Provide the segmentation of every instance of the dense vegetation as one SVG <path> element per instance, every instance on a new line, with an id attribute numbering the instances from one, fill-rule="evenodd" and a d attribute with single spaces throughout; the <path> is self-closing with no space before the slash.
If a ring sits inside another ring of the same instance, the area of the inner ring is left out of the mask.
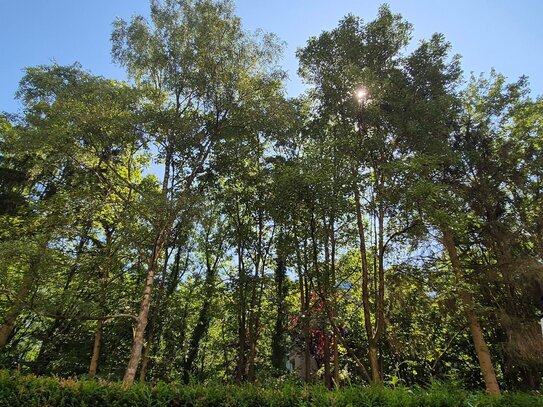
<path id="1" fill-rule="evenodd" d="M 278 66 L 282 45 L 275 35 L 245 32 L 229 0 L 152 0 L 150 21 L 140 17 L 113 23 L 112 54 L 115 62 L 126 68 L 130 84 L 92 75 L 78 65 L 28 67 L 17 92 L 24 107 L 19 113 L 0 115 L 0 367 L 29 373 L 108 378 L 130 384 L 135 381 L 273 383 L 286 377 L 329 387 L 359 384 L 425 386 L 436 380 L 457 382 L 467 389 L 539 390 L 543 367 L 543 339 L 539 323 L 543 293 L 543 98 L 532 99 L 526 77 L 510 83 L 499 73 L 464 78 L 459 57 L 450 55 L 450 45 L 441 34 L 411 45 L 412 26 L 384 5 L 370 23 L 349 14 L 332 30 L 310 39 L 298 53 L 300 74 L 309 90 L 295 99 L 285 96 L 286 73 Z M 16 386 L 59 387 L 60 383 L 4 373 L 0 376 L 7 398 Z M 321 394 L 316 386 L 315 397 L 336 398 L 335 406 L 362 403 L 348 397 L 387 397 L 387 389 Z M 64 395 L 85 387 L 93 397 L 123 397 L 116 388 L 85 381 L 57 390 Z M 235 396 L 217 390 L 217 397 L 240 397 L 250 391 L 265 399 L 272 396 L 250 385 Z M 182 397 L 192 387 L 159 387 L 152 391 Z M 412 393 L 402 392 L 408 405 L 427 405 Z M 467 395 L 452 391 L 451 399 L 464 404 Z M 288 393 L 287 389 L 274 405 L 287 405 Z M 152 387 L 140 386 L 131 391 L 147 395 Z"/>
<path id="2" fill-rule="evenodd" d="M 93 380 L 59 379 L 20 375 L 0 371 L 0 405 L 12 407 L 72 406 L 157 407 L 187 406 L 202 407 L 235 407 L 239 406 L 254 407 L 327 407 L 331 406 L 342 407 L 518 407 L 526 406 L 535 407 L 543 407 L 543 398 L 525 393 L 509 393 L 499 397 L 492 396 L 479 392 L 472 394 L 452 385 L 434 384 L 428 389 L 398 387 L 393 389 L 385 387 L 365 386 L 350 386 L 330 391 L 321 385 L 313 385 L 302 387 L 292 383 L 278 383 L 274 386 L 262 386 L 257 384 L 231 385 L 215 384 L 192 384 L 188 385 L 159 383 L 151 384 L 135 384 L 127 388 L 119 384 Z"/>

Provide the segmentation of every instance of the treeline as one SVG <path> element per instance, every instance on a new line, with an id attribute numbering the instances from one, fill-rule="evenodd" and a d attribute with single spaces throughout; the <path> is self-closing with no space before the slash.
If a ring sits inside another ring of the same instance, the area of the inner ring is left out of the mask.
<path id="1" fill-rule="evenodd" d="M 412 46 L 412 26 L 384 5 L 373 22 L 347 15 L 336 28 L 312 38 L 298 52 L 299 74 L 308 85 L 308 92 L 294 99 L 285 96 L 285 73 L 278 64 L 282 46 L 275 35 L 245 32 L 229 0 L 152 0 L 149 21 L 140 16 L 113 23 L 112 60 L 126 68 L 130 84 L 92 75 L 77 65 L 28 67 L 17 92 L 24 108 L 18 113 L 0 116 L 0 366 L 40 374 L 83 375 L 122 379 L 127 384 L 140 380 L 254 382 L 290 373 L 308 382 L 323 381 L 327 387 L 349 383 L 426 384 L 435 379 L 459 381 L 469 388 L 484 386 L 490 394 L 506 389 L 539 389 L 543 367 L 543 338 L 539 321 L 543 287 L 543 99 L 531 99 L 526 77 L 510 83 L 498 73 L 464 79 L 459 57 L 450 55 L 450 44 L 439 34 Z"/>

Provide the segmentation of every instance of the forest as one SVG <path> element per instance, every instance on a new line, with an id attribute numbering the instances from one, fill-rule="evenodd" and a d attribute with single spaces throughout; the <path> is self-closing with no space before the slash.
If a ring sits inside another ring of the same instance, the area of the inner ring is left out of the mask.
<path id="1" fill-rule="evenodd" d="M 0 369 L 41 376 L 133 383 L 186 383 L 230 386 L 286 382 L 319 384 L 330 389 L 354 385 L 391 386 L 427 386 L 435 382 L 456 383 L 464 389 L 497 395 L 505 391 L 539 391 L 543 383 L 543 140 L 543 97 L 534 97 L 526 77 L 510 80 L 494 70 L 484 74 L 468 74 L 442 34 L 414 43 L 412 24 L 383 4 L 372 21 L 348 14 L 333 29 L 311 38 L 297 52 L 298 72 L 308 89 L 297 97 L 286 96 L 286 72 L 281 66 L 283 43 L 273 33 L 245 31 L 231 0 L 151 0 L 150 16 L 114 21 L 111 37 L 112 62 L 125 69 L 129 82 L 94 75 L 79 64 L 26 67 L 18 89 L 21 111 L 0 113 Z"/>

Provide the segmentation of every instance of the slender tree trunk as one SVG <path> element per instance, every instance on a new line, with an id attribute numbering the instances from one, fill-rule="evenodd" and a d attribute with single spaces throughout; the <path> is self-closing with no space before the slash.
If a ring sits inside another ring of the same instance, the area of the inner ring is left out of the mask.
<path id="1" fill-rule="evenodd" d="M 304 250 L 303 263 L 302 262 L 302 257 L 299 250 L 299 244 L 296 245 L 297 249 L 296 250 L 298 275 L 300 295 L 300 304 L 301 320 L 304 343 L 303 347 L 304 357 L 304 366 L 303 370 L 305 383 L 309 383 L 312 381 L 311 360 L 311 345 L 310 322 L 311 316 L 309 284 L 307 250 L 307 243 L 305 239 L 303 246 Z"/>
<path id="2" fill-rule="evenodd" d="M 248 344 L 249 346 L 247 360 L 247 380 L 250 382 L 254 382 L 255 378 L 255 366 L 254 368 L 256 353 L 257 335 L 256 306 L 258 275 L 259 264 L 257 263 L 255 273 L 252 284 L 251 299 L 249 309 Z"/>
<path id="3" fill-rule="evenodd" d="M 255 335 L 254 331 L 250 328 L 250 335 L 249 348 L 247 366 L 247 378 L 250 383 L 254 382 L 256 378 L 255 373 L 255 368 L 256 346 L 256 341 L 254 337 Z"/>
<path id="4" fill-rule="evenodd" d="M 246 308 L 245 287 L 246 283 L 245 272 L 245 268 L 243 262 L 244 251 L 241 242 L 241 237 L 240 235 L 238 245 L 238 353 L 236 373 L 236 382 L 240 383 L 244 381 L 246 376 L 246 343 L 247 339 L 246 324 Z"/>
<path id="5" fill-rule="evenodd" d="M 129 361 L 123 380 L 124 385 L 129 385 L 133 383 L 135 378 L 136 373 L 141 357 L 144 340 L 145 331 L 148 321 L 152 290 L 158 258 L 160 257 L 166 241 L 170 227 L 164 227 L 157 237 L 148 266 L 144 289 L 140 305 L 140 310 L 137 319 L 137 324 L 134 336 L 133 344 Z"/>
<path id="6" fill-rule="evenodd" d="M 329 356 L 331 368 L 331 376 L 329 382 L 329 387 L 339 386 L 339 353 L 335 330 L 329 328 L 334 324 L 337 313 L 337 305 L 336 296 L 337 292 L 336 285 L 336 271 L 335 267 L 336 251 L 335 228 L 335 208 L 333 205 L 328 224 L 324 216 L 323 223 L 325 234 L 325 239 L 324 243 L 325 251 L 326 279 L 326 292 L 325 299 L 326 317 L 325 326 L 327 326 L 327 337 L 330 350 Z"/>
<path id="7" fill-rule="evenodd" d="M 255 369 L 255 362 L 257 349 L 257 345 L 259 333 L 259 310 L 261 306 L 261 302 L 263 287 L 263 277 L 265 262 L 263 246 L 263 214 L 262 210 L 259 210 L 258 215 L 258 232 L 257 249 L 253 282 L 249 314 L 249 348 L 247 366 L 248 364 L 247 372 L 248 371 L 247 377 L 250 382 L 254 382 L 256 378 Z M 262 270 L 262 276 L 260 275 Z"/>
<path id="8" fill-rule="evenodd" d="M 238 363 L 236 373 L 236 382 L 240 383 L 244 381 L 246 376 L 246 323 L 245 316 L 241 315 L 239 320 L 238 335 L 238 342 L 239 340 L 238 349 Z M 244 313 L 244 310 L 240 311 L 240 312 Z"/>
<path id="9" fill-rule="evenodd" d="M 372 383 L 375 384 L 380 384 L 382 380 L 380 370 L 379 355 L 377 343 L 373 340 L 370 340 L 368 345 L 369 345 L 368 355 L 369 357 L 371 371 Z"/>
<path id="10" fill-rule="evenodd" d="M 143 354 L 140 371 L 139 380 L 141 383 L 145 382 L 147 373 L 149 366 L 150 356 L 153 343 L 152 332 L 151 332 L 148 339 L 146 344 L 144 347 Z"/>
<path id="11" fill-rule="evenodd" d="M 144 335 L 148 320 L 148 316 L 151 298 L 152 289 L 156 265 L 150 264 L 148 269 L 146 281 L 142 298 L 140 305 L 140 311 L 138 315 L 137 322 L 132 349 L 128 365 L 122 382 L 126 385 L 132 384 L 134 381 L 137 369 L 140 361 L 144 340 Z"/>
<path id="12" fill-rule="evenodd" d="M 487 393 L 496 395 L 500 394 L 500 388 L 498 384 L 490 354 L 488 347 L 484 338 L 482 329 L 476 314 L 474 301 L 471 293 L 462 287 L 462 268 L 458 256 L 455 242 L 452 233 L 444 228 L 442 231 L 444 245 L 447 251 L 457 279 L 460 289 L 459 294 L 470 331 L 481 370 L 485 383 Z"/>
<path id="13" fill-rule="evenodd" d="M 252 326 L 253 326 L 252 331 L 250 335 L 250 345 L 248 363 L 248 378 L 250 382 L 254 382 L 256 379 L 256 374 L 255 367 L 257 351 L 258 342 L 260 334 L 260 319 L 262 308 L 262 299 L 264 291 L 264 265 L 265 259 L 263 259 L 261 270 L 260 281 L 259 288 L 258 297 L 254 306 L 256 310 L 254 314 Z"/>
<path id="14" fill-rule="evenodd" d="M 330 238 L 330 232 L 327 223 L 326 216 L 323 216 L 322 223 L 324 234 L 324 262 L 322 276 L 322 286 L 321 290 L 327 302 L 329 301 L 330 295 L 333 291 L 333 283 L 330 278 L 330 250 L 329 246 Z M 331 364 L 332 357 L 329 324 L 326 315 L 322 315 L 322 328 L 324 352 L 323 358 L 324 366 L 324 382 L 326 387 L 330 389 L 333 387 Z M 321 309 L 321 314 L 322 314 L 323 309 Z"/>
<path id="15" fill-rule="evenodd" d="M 92 353 L 91 360 L 89 368 L 89 377 L 94 378 L 97 372 L 100 352 L 101 346 L 101 341 L 103 329 L 103 323 L 104 321 L 100 319 L 97 322 Z"/>
<path id="16" fill-rule="evenodd" d="M 330 350 L 330 340 L 328 328 L 326 323 L 324 323 L 323 334 L 324 358 L 324 380 L 325 386 L 330 390 L 333 386 L 330 366 L 331 357 Z"/>
<path id="17" fill-rule="evenodd" d="M 335 322 L 337 311 L 337 300 L 336 277 L 335 261 L 336 255 L 335 225 L 335 215 L 330 218 L 330 238 L 331 248 L 330 252 L 331 258 L 330 265 L 331 263 L 331 282 L 333 291 L 332 292 L 332 310 L 331 315 Z M 338 340 L 336 332 L 332 329 L 333 351 L 333 367 L 334 365 L 333 376 L 334 384 L 336 387 L 340 385 L 339 372 L 340 369 L 339 364 L 339 357 Z"/>
<path id="18" fill-rule="evenodd" d="M 168 218 L 160 228 L 157 233 L 150 258 L 147 267 L 147 273 L 137 321 L 133 344 L 130 357 L 123 380 L 124 385 L 129 385 L 133 383 L 140 360 L 144 341 L 145 330 L 148 322 L 149 312 L 151 301 L 151 295 L 157 266 L 157 262 L 161 256 L 167 241 L 170 234 L 171 228 L 178 211 L 170 207 L 167 212 L 173 212 L 168 214 Z M 172 135 L 169 133 L 166 148 L 166 152 L 162 192 L 163 197 L 168 204 L 172 203 L 169 196 L 170 173 L 173 154 L 173 144 Z M 193 172 L 190 179 L 192 183 L 192 175 L 196 174 Z"/>
<path id="19" fill-rule="evenodd" d="M 107 224 L 103 223 L 106 239 L 104 249 L 104 255 L 105 261 L 103 268 L 101 282 L 101 291 L 99 303 L 99 308 L 103 316 L 107 315 L 107 307 L 106 303 L 107 299 L 107 289 L 111 265 L 112 255 L 112 243 L 113 231 Z M 98 367 L 100 355 L 102 337 L 103 333 L 104 320 L 100 318 L 97 322 L 91 360 L 89 368 L 89 377 L 92 378 L 96 375 Z"/>
<path id="20" fill-rule="evenodd" d="M 281 232 L 278 239 L 278 244 L 276 266 L 275 272 L 276 294 L 276 312 L 277 312 L 271 347 L 272 348 L 271 361 L 276 374 L 284 373 L 285 367 L 285 361 L 286 353 L 284 344 L 286 327 L 286 308 L 285 299 L 287 294 L 285 281 L 286 277 L 286 271 L 284 249 L 285 242 L 283 233 Z"/>
<path id="21" fill-rule="evenodd" d="M 372 384 L 381 384 L 381 375 L 379 363 L 377 343 L 375 341 L 371 318 L 371 311 L 369 297 L 369 274 L 367 258 L 367 253 L 365 239 L 365 230 L 362 215 L 362 211 L 360 201 L 360 192 L 357 184 L 354 189 L 355 195 L 355 203 L 359 241 L 359 250 L 362 266 L 362 301 L 364 317 L 364 323 L 366 332 L 368 339 L 368 356 L 370 364 Z"/>
<path id="22" fill-rule="evenodd" d="M 338 340 L 337 336 L 335 332 L 333 332 L 332 341 L 333 339 L 333 357 L 334 367 L 333 376 L 334 386 L 337 387 L 340 385 L 339 368 L 339 357 Z M 335 318 L 335 315 L 332 317 Z"/>
<path id="23" fill-rule="evenodd" d="M 378 345 L 385 328 L 384 297 L 385 293 L 384 258 L 384 211 L 383 204 L 379 202 L 378 217 L 378 245 L 377 252 L 378 254 L 377 259 L 378 263 L 377 288 L 377 303 L 375 315 L 376 326 L 375 330 L 374 339 L 378 347 Z"/>
<path id="24" fill-rule="evenodd" d="M 307 276 L 304 276 L 304 292 L 305 296 L 304 301 L 304 339 L 305 337 L 304 356 L 305 380 L 306 383 L 309 383 L 313 381 L 311 366 L 311 343 L 310 320 L 311 316 L 310 303 L 310 296 L 308 278 Z"/>

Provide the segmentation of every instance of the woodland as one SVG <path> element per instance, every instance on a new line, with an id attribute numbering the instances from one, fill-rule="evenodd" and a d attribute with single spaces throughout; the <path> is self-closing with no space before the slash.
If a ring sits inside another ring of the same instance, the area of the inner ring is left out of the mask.
<path id="1" fill-rule="evenodd" d="M 230 386 L 286 382 L 320 384 L 330 389 L 354 385 L 391 386 L 428 386 L 435 382 L 454 383 L 472 392 L 540 391 L 543 368 L 543 98 L 534 96 L 526 77 L 510 80 L 494 70 L 484 74 L 468 74 L 442 34 L 414 43 L 412 25 L 384 4 L 372 21 L 348 14 L 333 29 L 311 38 L 297 51 L 298 72 L 308 89 L 297 97 L 286 96 L 287 74 L 281 66 L 283 43 L 272 33 L 245 31 L 231 0 L 151 0 L 150 16 L 114 21 L 111 37 L 113 63 L 126 69 L 127 83 L 94 75 L 78 64 L 27 67 L 19 86 L 20 111 L 0 113 L 0 369 L 41 376 L 132 383 L 186 383 Z"/>

